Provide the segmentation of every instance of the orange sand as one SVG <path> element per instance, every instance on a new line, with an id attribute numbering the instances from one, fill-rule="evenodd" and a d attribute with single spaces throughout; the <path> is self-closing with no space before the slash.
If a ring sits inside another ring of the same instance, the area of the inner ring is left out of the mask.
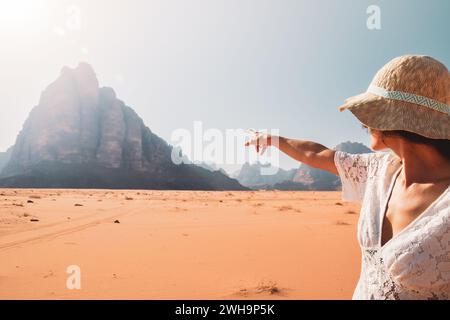
<path id="1" fill-rule="evenodd" d="M 339 192 L 284 192 L 278 191 L 238 192 L 64 190 L 22 190 L 0 189 L 0 299 L 261 299 L 350 299 L 359 274 L 360 254 L 356 239 L 357 205 L 341 202 Z M 66 289 L 66 267 L 77 264 L 81 269 L 81 290 Z"/>

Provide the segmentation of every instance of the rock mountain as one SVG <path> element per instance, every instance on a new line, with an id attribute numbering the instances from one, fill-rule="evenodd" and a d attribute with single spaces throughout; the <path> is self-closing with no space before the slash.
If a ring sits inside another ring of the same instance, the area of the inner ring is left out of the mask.
<path id="1" fill-rule="evenodd" d="M 230 178 L 219 171 L 210 171 L 193 164 L 174 165 L 171 159 L 172 147 L 151 131 L 133 109 L 117 98 L 113 88 L 100 87 L 95 73 L 91 66 L 81 62 L 75 69 L 64 67 L 57 80 L 50 84 L 42 94 L 38 105 L 33 108 L 11 151 L 1 157 L 5 162 L 0 181 L 0 186 L 7 187 L 98 188 L 141 188 L 170 189 L 239 190 L 246 189 L 235 180 Z"/>

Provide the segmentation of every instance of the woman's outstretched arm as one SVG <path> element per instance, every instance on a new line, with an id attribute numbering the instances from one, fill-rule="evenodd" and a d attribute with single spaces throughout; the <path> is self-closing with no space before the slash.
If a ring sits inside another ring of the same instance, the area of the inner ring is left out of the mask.
<path id="1" fill-rule="evenodd" d="M 337 175 L 338 174 L 334 159 L 335 151 L 315 142 L 291 139 L 283 137 L 275 137 L 275 142 L 274 146 L 279 148 L 282 152 L 299 161 L 310 166 L 330 172 Z M 278 140 L 278 145 L 276 145 L 276 140 Z"/>
<path id="2" fill-rule="evenodd" d="M 271 146 L 277 147 L 283 152 L 296 160 L 315 168 L 321 169 L 337 175 L 338 173 L 334 160 L 335 151 L 315 142 L 310 141 L 298 140 L 258 133 L 257 132 L 253 139 L 247 142 L 245 146 L 255 145 L 258 153 L 262 148 L 263 152 L 266 147 Z"/>

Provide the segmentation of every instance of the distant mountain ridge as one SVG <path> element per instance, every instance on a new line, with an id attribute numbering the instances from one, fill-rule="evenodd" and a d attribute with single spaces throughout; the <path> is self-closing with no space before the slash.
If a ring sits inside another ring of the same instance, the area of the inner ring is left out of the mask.
<path id="1" fill-rule="evenodd" d="M 272 185 L 293 179 L 297 171 L 296 169 L 286 170 L 279 168 L 274 167 L 268 164 L 262 164 L 258 162 L 253 164 L 246 163 L 242 166 L 240 170 L 233 174 L 232 177 L 236 178 L 242 185 L 254 188 L 260 187 L 264 188 L 269 185 Z M 268 172 L 277 172 L 274 174 L 263 174 L 262 171 L 264 168 Z"/>
<path id="2" fill-rule="evenodd" d="M 0 162 L 3 166 L 0 181 L 0 186 L 7 187 L 60 188 L 133 188 L 231 190 L 242 190 L 246 189 L 236 180 L 230 178 L 219 171 L 213 172 L 192 164 L 175 165 L 171 159 L 172 147 L 151 131 L 133 109 L 117 98 L 113 88 L 100 87 L 94 71 L 88 63 L 81 63 L 74 69 L 64 67 L 57 80 L 50 84 L 42 94 L 38 105 L 33 108 L 9 154 L 0 155 Z"/>
<path id="3" fill-rule="evenodd" d="M 233 175 L 241 184 L 253 189 L 278 190 L 320 190 L 324 191 L 339 190 L 341 186 L 341 182 L 339 177 L 328 172 L 314 168 L 304 164 L 301 164 L 298 169 L 294 169 L 286 170 L 279 168 L 277 173 L 273 175 L 263 175 L 260 169 L 271 165 L 263 165 L 259 163 L 251 164 L 245 163 L 238 172 Z M 371 153 L 372 151 L 362 143 L 352 142 L 348 141 L 339 144 L 333 149 L 354 154 L 363 153 Z"/>
<path id="4" fill-rule="evenodd" d="M 372 153 L 373 151 L 365 145 L 361 143 L 357 142 L 352 142 L 349 141 L 338 144 L 334 149 L 338 151 L 343 151 L 348 153 L 355 154 Z"/>

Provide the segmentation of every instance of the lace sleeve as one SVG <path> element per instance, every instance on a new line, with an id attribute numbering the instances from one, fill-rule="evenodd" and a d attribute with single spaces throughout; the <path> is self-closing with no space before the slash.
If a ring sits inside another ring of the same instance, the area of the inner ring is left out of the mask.
<path id="1" fill-rule="evenodd" d="M 342 199 L 345 201 L 361 202 L 363 198 L 366 186 L 370 163 L 376 158 L 374 153 L 360 154 L 351 154 L 340 151 L 336 151 L 334 160 L 342 183 Z"/>

